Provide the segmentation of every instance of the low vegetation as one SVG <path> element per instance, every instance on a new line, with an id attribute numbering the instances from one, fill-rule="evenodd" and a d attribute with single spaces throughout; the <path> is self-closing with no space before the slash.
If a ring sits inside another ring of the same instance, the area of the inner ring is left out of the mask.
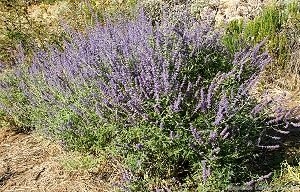
<path id="1" fill-rule="evenodd" d="M 223 40 L 227 47 L 233 52 L 245 48 L 245 46 L 254 45 L 264 40 L 267 40 L 266 47 L 273 59 L 272 64 L 268 66 L 269 70 L 267 76 L 269 82 L 277 78 L 286 71 L 286 69 L 292 68 L 295 69 L 293 65 L 296 65 L 289 62 L 292 53 L 296 51 L 299 44 L 299 36 L 300 28 L 299 24 L 300 18 L 300 3 L 296 1 L 287 2 L 279 1 L 269 5 L 257 16 L 250 20 L 245 20 L 241 19 L 237 20 L 232 20 L 228 25 Z M 296 74 L 298 72 L 294 70 L 291 70 L 290 73 Z"/>
<path id="2" fill-rule="evenodd" d="M 231 21 L 224 31 L 215 27 L 212 22 L 197 17 L 190 12 L 191 8 L 188 3 L 179 5 L 171 2 L 165 3 L 153 8 L 135 1 L 101 4 L 97 0 L 82 5 L 82 11 L 75 25 L 70 18 L 79 2 L 74 1 L 61 27 L 57 24 L 59 30 L 51 33 L 43 23 L 35 24 L 27 12 L 29 8 L 5 11 L 14 14 L 23 14 L 25 25 L 20 25 L 9 28 L 13 20 L 6 20 L 6 28 L 0 46 L 8 48 L 1 53 L 3 61 L 15 64 L 4 68 L 0 78 L 0 107 L 1 117 L 15 127 L 19 131 L 37 131 L 57 140 L 67 149 L 118 160 L 121 164 L 123 177 L 113 184 L 121 191 L 203 191 L 230 190 L 236 187 L 250 189 L 274 187 L 278 182 L 267 185 L 273 177 L 278 179 L 277 174 L 283 164 L 289 176 L 299 170 L 284 162 L 283 148 L 284 143 L 293 131 L 300 127 L 300 107 L 296 105 L 288 108 L 279 105 L 281 98 L 267 95 L 261 99 L 253 97 L 252 92 L 260 82 L 269 83 L 263 77 L 269 77 L 270 69 L 280 71 L 277 75 L 284 75 L 288 70 L 296 75 L 295 46 L 299 45 L 297 31 L 300 12 L 299 5 L 296 1 L 288 4 L 273 4 L 263 10 L 260 15 L 248 21 L 238 20 Z M 88 156 L 81 161 L 89 166 L 97 162 Z M 48 40 L 53 34 L 55 41 Z M 5 8 L 11 7 L 6 1 Z M 10 42 L 14 47 L 5 44 Z M 12 55 L 8 50 L 14 50 Z M 57 2 L 43 2 L 53 4 Z"/>

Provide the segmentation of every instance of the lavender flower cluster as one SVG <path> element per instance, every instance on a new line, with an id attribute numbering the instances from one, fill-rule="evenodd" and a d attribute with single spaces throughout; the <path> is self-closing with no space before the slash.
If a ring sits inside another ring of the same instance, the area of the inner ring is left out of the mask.
<path id="1" fill-rule="evenodd" d="M 175 112 L 180 110 L 184 98 L 190 92 L 195 92 L 194 97 L 198 97 L 195 91 L 201 84 L 201 75 L 199 74 L 197 82 L 189 82 L 188 77 L 182 75 L 182 69 L 188 65 L 188 59 L 196 56 L 200 49 L 211 49 L 215 51 L 225 52 L 220 42 L 220 34 L 213 32 L 211 27 L 198 22 L 189 16 L 187 11 L 185 16 L 181 13 L 181 20 L 174 20 L 178 15 L 170 17 L 166 15 L 162 21 L 154 27 L 142 10 L 134 21 L 107 22 L 104 27 L 99 25 L 89 29 L 84 33 L 78 33 L 71 30 L 67 31 L 71 39 L 65 42 L 63 51 L 51 46 L 47 51 L 42 50 L 35 53 L 28 71 L 18 71 L 16 75 L 25 77 L 19 86 L 28 98 L 32 105 L 39 105 L 43 100 L 62 105 L 60 102 L 65 99 L 69 99 L 80 93 L 85 92 L 80 105 L 89 107 L 86 101 L 94 101 L 95 108 L 99 116 L 106 118 L 114 112 L 116 118 L 120 118 L 125 114 L 129 122 L 142 118 L 149 121 L 148 113 L 150 109 L 159 113 L 166 107 Z M 168 106 L 162 106 L 160 102 L 167 97 L 169 99 Z M 146 107 L 147 101 L 154 101 L 154 106 Z M 22 53 L 17 61 L 22 64 L 24 60 Z"/>
<path id="2" fill-rule="evenodd" d="M 189 74 L 186 69 L 192 68 L 196 65 L 207 65 L 209 55 L 203 56 L 203 63 L 192 63 L 191 61 L 204 51 L 216 52 L 227 58 L 232 58 L 228 51 L 221 43 L 221 34 L 205 23 L 194 19 L 187 10 L 178 12 L 165 13 L 161 20 L 154 25 L 141 9 L 134 20 L 123 19 L 111 21 L 88 28 L 82 33 L 67 29 L 68 37 L 65 41 L 62 49 L 51 46 L 46 50 L 37 50 L 32 58 L 29 66 L 25 65 L 25 57 L 21 51 L 18 60 L 19 66 L 16 70 L 17 87 L 27 100 L 32 109 L 38 109 L 39 118 L 32 118 L 33 124 L 51 122 L 51 118 L 58 116 L 67 120 L 55 124 L 56 128 L 62 131 L 71 131 L 81 136 L 84 132 L 73 129 L 74 123 L 67 115 L 59 116 L 63 110 L 71 111 L 79 116 L 82 122 L 90 125 L 95 113 L 99 121 L 94 124 L 94 129 L 99 129 L 101 123 L 120 123 L 124 129 L 142 122 L 146 122 L 166 130 L 171 140 L 180 139 L 178 129 L 187 131 L 192 152 L 198 153 L 203 169 L 203 181 L 205 182 L 213 171 L 209 162 L 216 160 L 219 154 L 226 153 L 235 153 L 249 148 L 246 143 L 269 149 L 274 149 L 278 146 L 255 144 L 259 139 L 260 132 L 264 129 L 261 122 L 255 122 L 259 115 L 270 102 L 257 104 L 248 94 L 257 82 L 262 71 L 271 58 L 267 53 L 262 53 L 260 49 L 263 43 L 252 49 L 247 49 L 235 54 L 232 61 L 228 65 L 231 69 L 227 71 L 220 71 L 216 74 L 212 73 L 213 79 L 208 82 L 203 75 L 204 71 Z M 281 111 L 280 116 L 268 122 L 270 124 L 278 123 L 279 119 L 287 119 L 287 114 Z M 144 144 L 139 142 L 134 148 L 142 149 Z M 171 117 L 172 125 L 165 120 Z M 294 122 L 289 124 L 300 127 L 298 123 Z M 40 122 L 42 118 L 48 118 L 48 121 Z M 233 140 L 238 140 L 242 143 L 238 145 Z M 49 124 L 44 124 L 46 130 Z"/>

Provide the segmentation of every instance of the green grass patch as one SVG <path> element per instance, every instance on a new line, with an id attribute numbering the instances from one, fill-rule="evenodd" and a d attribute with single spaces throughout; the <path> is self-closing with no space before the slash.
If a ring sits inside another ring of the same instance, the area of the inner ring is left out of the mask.
<path id="1" fill-rule="evenodd" d="M 289 2 L 285 3 L 280 1 L 266 6 L 259 15 L 255 16 L 254 19 L 248 20 L 234 20 L 230 22 L 226 28 L 226 31 L 223 40 L 232 52 L 243 49 L 247 46 L 251 46 L 256 44 L 264 40 L 267 41 L 265 46 L 268 51 L 272 54 L 273 59 L 273 63 L 271 67 L 272 71 L 269 72 L 279 71 L 285 68 L 291 52 L 292 50 L 291 44 L 295 42 L 299 36 L 298 37 L 294 34 L 296 29 L 299 33 L 300 11 L 300 3 L 296 1 Z"/>

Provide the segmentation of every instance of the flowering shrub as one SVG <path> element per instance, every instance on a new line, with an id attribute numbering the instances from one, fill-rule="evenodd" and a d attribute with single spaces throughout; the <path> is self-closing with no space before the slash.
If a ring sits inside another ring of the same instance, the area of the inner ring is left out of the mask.
<path id="1" fill-rule="evenodd" d="M 263 43 L 251 49 L 246 49 L 233 55 L 222 45 L 220 34 L 204 22 L 195 20 L 187 11 L 173 12 L 165 12 L 159 22 L 153 24 L 141 9 L 134 20 L 117 20 L 113 22 L 107 21 L 104 26 L 99 24 L 80 34 L 67 28 L 69 39 L 65 40 L 63 48 L 50 47 L 46 50 L 37 50 L 28 65 L 21 51 L 18 60 L 19 65 L 15 70 L 14 74 L 2 82 L 0 103 L 3 110 L 21 126 L 38 128 L 57 137 L 69 147 L 79 150 L 87 150 L 95 153 L 100 150 L 107 149 L 109 153 L 121 155 L 128 170 L 124 177 L 125 189 L 138 191 L 168 188 L 163 181 L 173 178 L 172 182 L 178 186 L 201 190 L 203 186 L 211 186 L 213 181 L 214 187 L 223 188 L 230 182 L 235 181 L 241 182 L 250 179 L 251 172 L 245 172 L 249 161 L 259 148 L 271 150 L 279 148 L 276 142 L 267 143 L 263 141 L 264 132 L 273 128 L 273 124 L 278 124 L 277 132 L 282 132 L 279 121 L 289 119 L 285 111 L 277 112 L 281 115 L 266 123 L 266 108 L 270 102 L 266 101 L 258 104 L 248 94 L 257 81 L 264 67 L 270 60 L 269 54 L 261 52 L 260 48 Z M 220 184 L 214 182 L 220 179 Z"/>

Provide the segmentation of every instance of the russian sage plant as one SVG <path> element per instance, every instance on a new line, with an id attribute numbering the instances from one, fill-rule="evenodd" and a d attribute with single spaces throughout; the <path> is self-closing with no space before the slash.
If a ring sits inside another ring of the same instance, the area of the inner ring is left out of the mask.
<path id="1" fill-rule="evenodd" d="M 96 152 L 105 148 L 112 153 L 121 156 L 125 163 L 129 176 L 124 181 L 127 190 L 151 190 L 169 188 L 160 181 L 173 178 L 172 182 L 195 190 L 209 184 L 215 178 L 222 178 L 229 182 L 236 181 L 242 182 L 251 178 L 252 171 L 248 173 L 244 170 L 249 168 L 249 161 L 259 148 L 273 151 L 280 146 L 274 142 L 268 143 L 263 140 L 264 133 L 276 126 L 277 132 L 286 132 L 280 128 L 283 121 L 289 124 L 286 111 L 278 112 L 279 116 L 272 120 L 267 120 L 266 109 L 272 100 L 257 104 L 249 93 L 258 80 L 263 69 L 270 61 L 269 55 L 261 51 L 262 43 L 253 48 L 249 48 L 233 55 L 221 44 L 221 35 L 204 21 L 198 21 L 191 16 L 187 10 L 178 12 L 164 12 L 159 22 L 152 22 L 141 9 L 134 19 L 121 19 L 107 20 L 104 25 L 98 24 L 81 33 L 66 28 L 67 38 L 62 49 L 51 46 L 46 50 L 37 50 L 28 63 L 21 51 L 18 60 L 19 65 L 15 70 L 15 75 L 1 85 L 1 109 L 22 124 L 38 128 L 59 138 L 71 148 Z"/>

